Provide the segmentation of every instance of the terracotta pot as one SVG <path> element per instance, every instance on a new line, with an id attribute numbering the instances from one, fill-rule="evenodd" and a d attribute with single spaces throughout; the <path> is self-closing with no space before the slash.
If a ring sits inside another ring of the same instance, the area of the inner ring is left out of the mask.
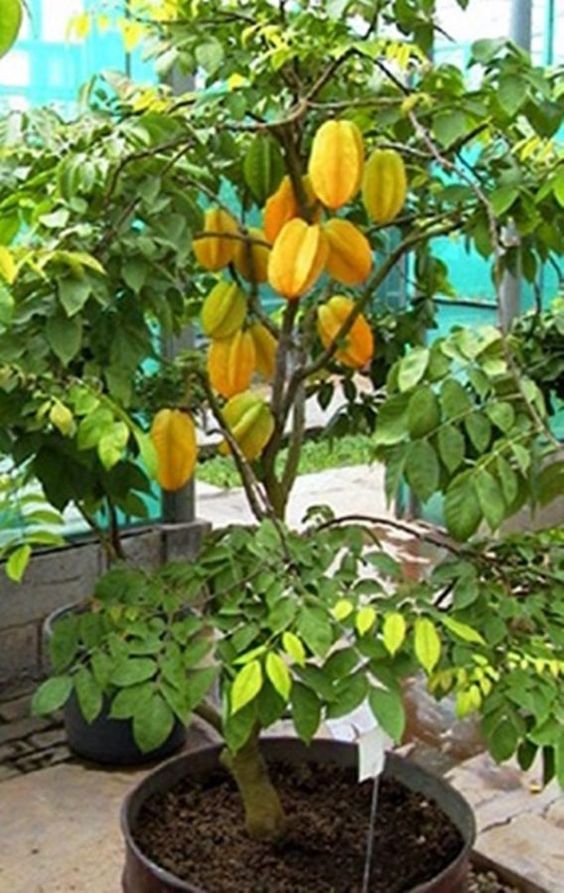
<path id="1" fill-rule="evenodd" d="M 169 761 L 150 774 L 130 792 L 122 808 L 121 823 L 126 845 L 126 862 L 122 881 L 124 893 L 172 893 L 177 890 L 192 893 L 213 893 L 179 879 L 147 858 L 136 845 L 132 832 L 144 803 L 154 794 L 168 790 L 187 775 L 201 780 L 219 768 L 220 744 L 197 750 Z M 470 854 L 475 837 L 475 823 L 473 814 L 467 802 L 447 783 L 419 766 L 393 754 L 388 754 L 384 775 L 396 779 L 410 789 L 422 793 L 436 802 L 461 833 L 464 843 L 458 858 L 432 880 L 405 893 L 463 893 Z M 296 738 L 267 738 L 262 741 L 262 749 L 268 761 L 332 763 L 344 767 L 354 767 L 357 763 L 357 748 L 355 744 L 326 740 L 314 741 L 309 748 Z"/>
<path id="2" fill-rule="evenodd" d="M 186 742 L 186 728 L 177 720 L 165 742 L 158 748 L 147 753 L 143 753 L 136 744 L 133 734 L 132 722 L 127 719 L 115 719 L 110 717 L 110 701 L 105 697 L 101 713 L 92 723 L 88 723 L 83 716 L 74 692 L 63 707 L 63 718 L 69 748 L 78 756 L 89 761 L 105 765 L 134 766 L 165 759 L 179 750 Z M 66 606 L 52 613 L 45 621 L 43 631 L 44 639 L 48 642 L 52 635 L 54 624 L 68 613 L 84 611 L 84 607 L 79 604 Z"/>

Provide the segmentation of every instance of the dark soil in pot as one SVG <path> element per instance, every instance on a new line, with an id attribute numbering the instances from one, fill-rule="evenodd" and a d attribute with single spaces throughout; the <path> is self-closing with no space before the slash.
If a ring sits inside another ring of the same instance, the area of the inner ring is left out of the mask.
<path id="1" fill-rule="evenodd" d="M 286 840 L 275 845 L 251 841 L 244 831 L 242 805 L 233 781 L 217 768 L 202 783 L 182 776 L 173 785 L 154 791 L 142 804 L 133 822 L 133 838 L 144 857 L 167 871 L 167 880 L 173 875 L 179 882 L 159 886 L 147 885 L 143 890 L 190 890 L 205 893 L 319 893 L 361 893 L 373 782 L 357 783 L 355 768 L 323 762 L 297 763 L 271 762 L 272 776 L 290 820 L 290 830 Z M 427 890 L 462 893 L 465 860 L 471 843 L 472 821 L 463 822 L 465 835 L 428 794 L 412 789 L 388 772 L 381 782 L 370 893 L 402 893 Z M 458 862 L 456 882 L 440 880 L 441 873 Z M 125 886 L 127 892 L 138 888 Z"/>

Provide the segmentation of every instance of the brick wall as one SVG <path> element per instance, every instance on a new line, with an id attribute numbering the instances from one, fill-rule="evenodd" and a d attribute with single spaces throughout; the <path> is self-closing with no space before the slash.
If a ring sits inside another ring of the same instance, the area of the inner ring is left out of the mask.
<path id="1" fill-rule="evenodd" d="M 79 602 L 90 595 L 96 580 L 107 568 L 106 559 L 99 545 L 92 541 L 83 541 L 61 548 L 40 553 L 33 557 L 22 584 L 13 584 L 3 574 L 0 578 L 0 691 L 16 685 L 23 679 L 40 677 L 44 671 L 45 663 L 42 638 L 42 628 L 45 618 L 55 610 L 68 604 Z M 192 557 L 196 554 L 203 534 L 209 526 L 204 521 L 182 524 L 159 525 L 130 532 L 124 536 L 124 547 L 129 559 L 135 564 L 150 567 L 166 561 Z"/>

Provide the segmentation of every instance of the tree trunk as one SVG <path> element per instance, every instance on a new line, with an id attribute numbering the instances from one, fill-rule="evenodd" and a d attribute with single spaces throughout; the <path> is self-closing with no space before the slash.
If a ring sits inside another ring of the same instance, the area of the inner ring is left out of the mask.
<path id="1" fill-rule="evenodd" d="M 226 750 L 222 754 L 221 761 L 231 774 L 236 782 L 244 805 L 246 830 L 250 837 L 257 840 L 275 841 L 283 837 L 287 829 L 287 820 L 278 795 L 270 780 L 267 768 L 259 749 L 258 729 L 241 749 L 235 755 Z"/>

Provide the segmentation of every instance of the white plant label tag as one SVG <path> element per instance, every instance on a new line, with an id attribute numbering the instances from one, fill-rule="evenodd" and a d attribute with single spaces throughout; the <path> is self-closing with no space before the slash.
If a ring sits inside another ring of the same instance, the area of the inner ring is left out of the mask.
<path id="1" fill-rule="evenodd" d="M 379 776 L 383 770 L 386 752 L 392 748 L 393 741 L 375 722 L 374 714 L 366 701 L 351 713 L 336 720 L 327 720 L 326 724 L 333 738 L 341 741 L 356 742 L 358 747 L 358 768 L 359 782 Z"/>
<path id="2" fill-rule="evenodd" d="M 359 735 L 357 739 L 358 751 L 358 779 L 359 783 L 371 778 L 377 778 L 382 772 L 384 767 L 386 752 L 390 747 L 390 739 L 380 727 L 376 726 L 374 728 Z"/>

